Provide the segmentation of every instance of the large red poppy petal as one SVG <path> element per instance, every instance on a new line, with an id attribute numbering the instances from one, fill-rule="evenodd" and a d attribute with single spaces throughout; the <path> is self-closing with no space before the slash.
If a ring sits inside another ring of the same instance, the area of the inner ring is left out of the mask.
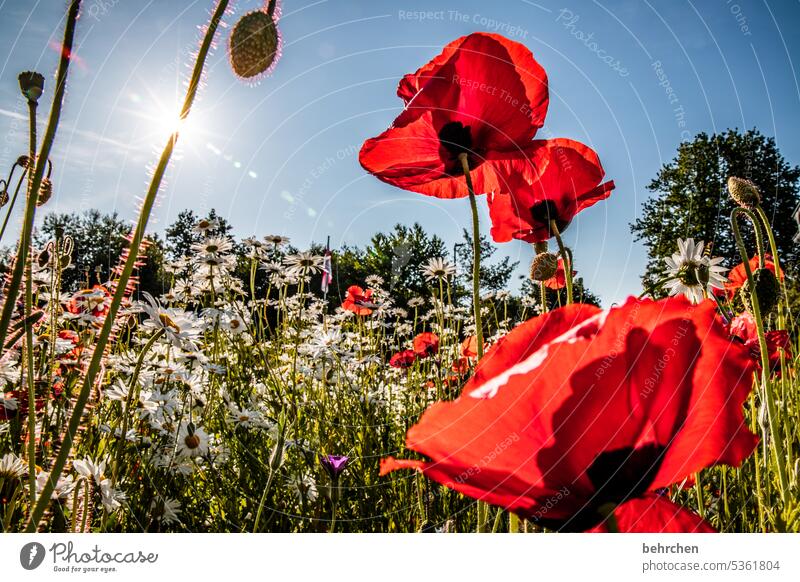
<path id="1" fill-rule="evenodd" d="M 565 228 L 578 212 L 608 197 L 614 186 L 613 180 L 600 185 L 604 172 L 596 153 L 586 145 L 573 140 L 559 138 L 550 140 L 535 140 L 524 151 L 524 155 L 510 154 L 505 159 L 494 164 L 500 177 L 505 178 L 498 181 L 499 191 L 488 198 L 492 226 L 491 235 L 496 242 L 506 242 L 514 238 L 535 242 L 545 241 L 552 236 L 547 220 L 543 221 L 531 209 L 544 202 L 551 204 L 557 216 L 547 215 Z"/>
<path id="2" fill-rule="evenodd" d="M 702 352 L 693 365 L 691 399 L 680 428 L 674 435 L 666 452 L 660 469 L 653 483 L 653 487 L 668 486 L 708 466 L 721 463 L 737 466 L 752 453 L 758 442 L 758 437 L 749 430 L 744 420 L 743 407 L 753 387 L 754 364 L 747 349 L 738 342 L 731 340 L 716 313 L 714 302 L 708 300 L 692 309 L 692 319 L 702 343 Z"/>
<path id="3" fill-rule="evenodd" d="M 412 185 L 422 184 L 442 177 L 445 170 L 445 166 L 439 155 L 440 142 L 438 136 L 431 123 L 430 115 L 404 115 L 397 119 L 402 123 L 397 123 L 379 135 L 364 142 L 359 155 L 359 161 L 365 169 L 383 181 L 407 190 Z"/>
<path id="4" fill-rule="evenodd" d="M 459 121 L 473 129 L 473 140 L 486 150 L 504 150 L 524 147 L 544 121 L 549 100 L 546 73 L 525 46 L 499 35 L 487 33 L 474 33 L 451 42 L 439 55 L 412 75 L 405 75 L 398 88 L 398 93 L 410 107 L 446 111 L 446 121 Z"/>
<path id="5" fill-rule="evenodd" d="M 644 496 L 632 499 L 622 504 L 616 508 L 614 513 L 620 533 L 716 533 L 711 525 L 695 513 L 670 501 L 665 497 L 654 494 L 649 494 Z M 608 526 L 604 523 L 590 530 L 592 532 L 608 532 Z"/>
<path id="6" fill-rule="evenodd" d="M 543 345 L 561 335 L 589 318 L 597 315 L 601 310 L 595 306 L 579 304 L 572 304 L 531 319 L 519 325 L 490 348 L 478 363 L 472 377 L 465 387 L 464 391 L 471 391 L 518 363 L 526 359 Z"/>

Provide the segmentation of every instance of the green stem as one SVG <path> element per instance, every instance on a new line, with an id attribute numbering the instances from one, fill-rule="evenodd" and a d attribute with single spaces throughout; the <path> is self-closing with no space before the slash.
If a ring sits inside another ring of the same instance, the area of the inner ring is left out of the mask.
<path id="1" fill-rule="evenodd" d="M 28 172 L 28 168 L 25 168 L 18 182 L 13 195 L 9 204 L 9 207 L 3 222 L 2 228 L 0 228 L 0 240 L 1 242 L 5 232 L 12 212 L 16 202 L 22 184 Z"/>
<path id="2" fill-rule="evenodd" d="M 762 368 L 762 389 L 767 406 L 770 431 L 780 481 L 781 495 L 784 505 L 787 503 L 787 497 L 789 490 L 784 460 L 783 443 L 777 424 L 777 417 L 774 399 L 769 380 L 770 368 L 768 349 L 765 337 L 764 328 L 759 302 L 747 251 L 742 238 L 738 222 L 739 214 L 745 214 L 753 224 L 755 229 L 759 230 L 757 218 L 750 210 L 743 208 L 737 208 L 732 211 L 731 222 L 737 246 L 742 257 L 750 291 L 750 301 L 753 315 L 757 328 Z"/>
<path id="3" fill-rule="evenodd" d="M 13 315 L 22 277 L 27 259 L 27 249 L 30 247 L 37 199 L 46 166 L 59 122 L 72 50 L 75 31 L 81 0 L 72 0 L 68 12 L 56 80 L 56 85 L 48 123 L 42 143 L 40 153 L 36 160 L 33 178 L 28 189 L 36 196 L 28 196 L 17 252 L 17 257 L 11 279 L 7 288 L 5 302 L 0 320 L 0 356 L 2 354 L 8 329 Z"/>
<path id="4" fill-rule="evenodd" d="M 550 220 L 550 229 L 554 236 L 558 245 L 560 254 L 564 265 L 565 276 L 567 295 L 567 303 L 568 305 L 573 303 L 573 291 L 572 270 L 573 272 L 572 258 L 565 247 L 555 220 Z"/>
<path id="5" fill-rule="evenodd" d="M 29 469 L 29 493 L 31 508 L 36 503 L 36 444 L 35 440 L 36 424 L 36 415 L 33 331 L 30 323 L 25 323 L 25 342 L 26 372 L 28 399 L 28 448 L 27 452 Z M 24 317 L 27 322 L 32 314 L 32 274 L 29 245 L 22 249 L 18 249 L 25 254 L 25 278 Z M 37 146 L 36 121 L 37 103 L 29 99 L 29 163 L 33 163 Z M 38 196 L 38 190 L 33 190 L 29 181 L 27 196 L 29 204 L 32 198 L 34 207 Z M 51 343 L 55 340 L 51 336 Z"/>
<path id="6" fill-rule="evenodd" d="M 479 221 L 476 198 L 473 187 L 470 172 L 468 157 L 466 153 L 461 153 L 459 157 L 464 174 L 468 190 L 472 216 L 473 244 L 473 309 L 476 328 L 477 350 L 477 356 L 480 361 L 483 355 L 483 335 L 481 315 L 480 296 L 480 244 Z"/>
<path id="7" fill-rule="evenodd" d="M 140 245 L 165 172 L 178 138 L 177 130 L 168 139 L 154 172 L 149 188 L 142 205 L 138 222 L 130 244 L 128 257 L 117 282 L 115 292 L 102 328 L 97 338 L 95 348 L 81 389 L 76 399 L 74 408 L 58 455 L 52 467 L 50 475 L 25 530 L 33 533 L 46 508 L 58 477 L 65 465 L 87 401 L 103 358 L 105 349 L 117 314 L 125 294 L 125 289 L 135 266 Z M 180 118 L 185 119 L 189 114 L 202 78 L 203 68 L 221 19 L 228 5 L 229 0 L 220 0 L 208 25 L 198 53 L 181 112 Z M 68 22 L 69 39 L 64 44 L 65 49 L 71 50 L 75 20 L 71 18 Z M 80 0 L 73 0 L 69 17 L 76 16 Z M 40 164 L 36 164 L 38 174 Z"/>

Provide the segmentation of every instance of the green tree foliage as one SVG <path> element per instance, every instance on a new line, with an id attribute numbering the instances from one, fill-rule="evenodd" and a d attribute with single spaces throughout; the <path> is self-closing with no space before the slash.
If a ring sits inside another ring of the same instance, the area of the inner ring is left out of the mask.
<path id="1" fill-rule="evenodd" d="M 482 291 L 496 292 L 506 288 L 513 272 L 517 268 L 518 262 L 512 263 L 508 257 L 492 264 L 491 259 L 499 247 L 491 242 L 485 235 L 480 235 L 481 261 L 479 278 Z M 467 288 L 472 289 L 473 238 L 470 232 L 464 229 L 462 235 L 462 242 L 455 245 L 455 255 L 460 274 L 462 274 Z"/>
<path id="2" fill-rule="evenodd" d="M 118 265 L 122 251 L 128 245 L 125 237 L 131 230 L 130 224 L 120 219 L 116 213 L 103 214 L 96 210 L 89 210 L 82 214 L 71 213 L 60 214 L 52 213 L 45 216 L 42 226 L 36 233 L 34 239 L 35 245 L 41 248 L 49 241 L 67 236 L 72 238 L 74 246 L 71 267 L 62 274 L 62 290 L 70 292 L 99 283 L 106 283 L 109 279 L 113 268 Z M 141 279 L 140 289 L 157 295 L 163 292 L 165 285 L 162 266 L 163 260 L 163 249 L 160 241 L 156 238 L 147 238 L 150 243 L 145 253 L 148 259 L 145 265 L 136 273 Z"/>
<path id="3" fill-rule="evenodd" d="M 345 246 L 333 253 L 334 279 L 330 293 L 339 301 L 343 298 L 349 285 L 364 285 L 367 277 L 376 275 L 382 278 L 386 287 L 391 290 L 394 298 L 399 305 L 404 305 L 411 297 L 427 295 L 429 286 L 421 272 L 421 268 L 432 258 L 449 256 L 444 242 L 437 235 L 428 235 L 418 223 L 410 227 L 397 224 L 390 233 L 377 233 L 365 248 Z"/>
<path id="4" fill-rule="evenodd" d="M 644 203 L 642 216 L 631 225 L 632 233 L 647 246 L 649 258 L 643 282 L 649 286 L 664 275 L 663 258 L 676 251 L 678 238 L 691 237 L 713 243 L 713 255 L 726 257 L 728 268 L 741 262 L 730 226 L 730 214 L 735 205 L 727 193 L 726 183 L 729 176 L 736 176 L 752 180 L 761 190 L 763 207 L 772 224 L 781 260 L 791 276 L 800 258 L 800 248 L 792 241 L 797 229 L 791 215 L 800 198 L 800 167 L 788 164 L 779 151 L 773 138 L 766 137 L 755 129 L 742 133 L 734 129 L 715 135 L 698 134 L 693 141 L 681 143 L 675 160 L 663 166 L 648 188 L 655 195 Z M 748 247 L 754 255 L 754 243 L 751 226 L 743 228 Z"/>

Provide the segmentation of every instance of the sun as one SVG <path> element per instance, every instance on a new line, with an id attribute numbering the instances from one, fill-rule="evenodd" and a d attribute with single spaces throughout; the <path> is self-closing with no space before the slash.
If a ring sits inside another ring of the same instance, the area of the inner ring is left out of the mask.
<path id="1" fill-rule="evenodd" d="M 195 116 L 181 117 L 179 111 L 165 111 L 157 112 L 150 121 L 152 133 L 157 137 L 159 141 L 166 141 L 172 135 L 177 133 L 181 142 L 187 142 L 198 136 L 200 128 Z"/>

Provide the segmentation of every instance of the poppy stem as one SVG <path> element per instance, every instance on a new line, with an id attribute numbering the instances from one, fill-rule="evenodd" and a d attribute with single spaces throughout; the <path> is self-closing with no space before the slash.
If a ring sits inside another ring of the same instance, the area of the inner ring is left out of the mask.
<path id="1" fill-rule="evenodd" d="M 26 360 L 25 365 L 28 393 L 28 440 L 29 492 L 31 508 L 36 504 L 36 441 L 35 437 L 36 419 L 35 378 L 33 344 L 33 325 L 25 324 L 25 334 L 24 351 Z M 24 249 L 20 248 L 17 252 L 24 252 L 25 258 L 25 266 L 24 273 L 25 281 L 24 304 L 24 317 L 27 322 L 32 314 L 32 273 L 30 244 Z M 37 105 L 36 101 L 29 99 L 29 165 L 35 163 L 37 143 L 36 121 Z M 29 179 L 27 192 L 28 204 L 36 204 L 40 192 L 31 190 L 33 183 Z M 55 343 L 55 334 L 51 333 L 50 343 Z M 42 430 L 40 441 L 44 442 L 44 430 Z"/>
<path id="2" fill-rule="evenodd" d="M 770 369 L 769 355 L 759 301 L 747 251 L 741 233 L 738 220 L 740 215 L 744 214 L 752 223 L 757 233 L 760 229 L 757 218 L 752 211 L 739 207 L 731 212 L 731 224 L 734 235 L 743 263 L 747 278 L 750 291 L 750 301 L 753 317 L 756 323 L 762 367 L 762 377 L 761 382 L 763 394 L 766 401 L 769 422 L 770 434 L 774 450 L 780 483 L 781 497 L 785 507 L 789 490 L 786 472 L 782 438 L 777 425 L 777 414 L 774 399 L 769 380 Z M 760 255 L 763 261 L 763 251 Z"/>
<path id="3" fill-rule="evenodd" d="M 483 355 L 483 335 L 481 315 L 480 296 L 480 244 L 479 221 L 476 198 L 471 178 L 467 153 L 462 153 L 459 156 L 468 189 L 472 216 L 473 238 L 473 306 L 476 329 L 477 347 L 477 356 L 480 361 Z"/>
<path id="4" fill-rule="evenodd" d="M 567 303 L 568 305 L 573 303 L 573 289 L 572 272 L 573 270 L 572 257 L 565 247 L 555 220 L 550 220 L 550 229 L 554 236 L 558 245 L 560 254 L 564 263 L 565 278 L 567 293 Z"/>

